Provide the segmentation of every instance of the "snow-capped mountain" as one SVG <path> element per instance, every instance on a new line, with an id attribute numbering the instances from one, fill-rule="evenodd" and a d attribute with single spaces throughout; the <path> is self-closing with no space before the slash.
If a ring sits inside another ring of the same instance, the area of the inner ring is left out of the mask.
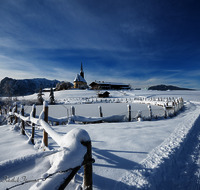
<path id="1" fill-rule="evenodd" d="M 38 92 L 40 88 L 48 88 L 55 87 L 58 82 L 61 82 L 57 80 L 50 80 L 43 78 L 25 79 L 23 79 L 19 80 L 6 77 L 5 78 L 1 80 L 0 87 L 0 95 L 3 96 L 20 96 L 29 95 Z"/>

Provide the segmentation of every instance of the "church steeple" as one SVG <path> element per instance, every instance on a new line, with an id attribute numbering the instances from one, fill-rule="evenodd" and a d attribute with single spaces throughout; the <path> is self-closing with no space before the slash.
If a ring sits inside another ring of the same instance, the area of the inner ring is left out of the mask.
<path id="1" fill-rule="evenodd" d="M 83 79 L 84 77 L 84 73 L 82 63 L 81 61 L 81 66 L 80 77 L 81 75 Z"/>

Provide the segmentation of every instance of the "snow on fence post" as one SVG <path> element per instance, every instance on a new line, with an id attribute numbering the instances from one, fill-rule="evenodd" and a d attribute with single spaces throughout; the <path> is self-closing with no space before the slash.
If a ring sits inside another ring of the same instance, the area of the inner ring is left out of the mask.
<path id="1" fill-rule="evenodd" d="M 138 110 L 137 116 L 136 116 L 138 121 L 142 121 L 142 111 Z"/>
<path id="2" fill-rule="evenodd" d="M 81 144 L 87 148 L 87 153 L 85 154 L 83 163 L 84 165 L 84 170 L 83 185 L 84 185 L 83 189 L 88 190 L 92 190 L 93 188 L 93 182 L 92 167 L 92 163 L 94 163 L 94 159 L 92 157 L 92 150 L 91 141 L 81 141 Z M 78 167 L 74 168 L 67 178 L 65 179 L 64 183 L 59 186 L 58 189 L 59 190 L 64 190 L 65 188 L 70 182 L 79 170 L 80 170 L 81 166 L 76 166 Z"/>
<path id="3" fill-rule="evenodd" d="M 25 125 L 24 120 L 21 119 L 22 126 L 21 127 L 21 132 L 24 136 L 25 134 Z M 21 115 L 24 116 L 24 108 L 22 104 L 21 107 Z"/>
<path id="4" fill-rule="evenodd" d="M 43 103 L 44 115 L 44 120 L 47 124 L 48 122 L 48 104 L 45 100 Z M 44 129 L 43 131 L 43 141 L 46 147 L 48 147 L 48 134 Z"/>
<path id="5" fill-rule="evenodd" d="M 35 125 L 36 124 L 32 123 L 32 130 L 31 141 L 33 145 L 34 143 L 34 137 L 35 129 Z M 32 117 L 35 118 L 36 112 L 36 108 L 34 104 L 32 107 Z"/>
<path id="6" fill-rule="evenodd" d="M 128 118 L 130 118 L 128 120 L 130 123 L 131 119 L 131 105 L 129 105 L 131 104 L 127 105 L 128 111 L 128 116 L 129 114 Z"/>
<path id="7" fill-rule="evenodd" d="M 180 103 L 178 99 L 177 98 L 177 102 L 178 112 L 180 109 Z"/>
<path id="8" fill-rule="evenodd" d="M 102 108 L 101 106 L 98 106 L 100 115 L 100 117 L 103 117 Z"/>
<path id="9" fill-rule="evenodd" d="M 183 98 L 182 97 L 178 100 L 180 100 L 180 106 L 181 108 L 180 109 L 184 108 L 183 107 Z"/>
<path id="10" fill-rule="evenodd" d="M 150 105 L 148 105 L 149 110 L 150 114 L 150 119 L 152 119 L 152 110 Z"/>

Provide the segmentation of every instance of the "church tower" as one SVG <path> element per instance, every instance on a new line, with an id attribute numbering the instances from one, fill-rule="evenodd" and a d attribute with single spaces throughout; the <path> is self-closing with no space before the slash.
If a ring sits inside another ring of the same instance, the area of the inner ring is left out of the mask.
<path id="1" fill-rule="evenodd" d="M 80 77 L 81 75 L 83 79 L 84 77 L 84 73 L 82 63 L 81 61 L 81 66 Z"/>
<path id="2" fill-rule="evenodd" d="M 74 88 L 85 89 L 87 88 L 87 83 L 85 79 L 84 78 L 84 73 L 82 63 L 81 61 L 81 67 L 80 74 L 77 74 L 77 75 L 74 80 Z"/>

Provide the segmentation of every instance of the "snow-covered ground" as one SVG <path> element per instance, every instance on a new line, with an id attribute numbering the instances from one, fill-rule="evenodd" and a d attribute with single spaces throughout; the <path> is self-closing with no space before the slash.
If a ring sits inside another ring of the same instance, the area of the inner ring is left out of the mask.
<path id="1" fill-rule="evenodd" d="M 82 124 L 73 124 L 53 126 L 53 129 L 59 133 L 59 135 L 63 135 L 76 128 L 80 128 L 87 131 L 92 141 L 92 155 L 95 160 L 93 167 L 93 189 L 158 189 L 198 189 L 200 172 L 199 168 L 200 158 L 199 154 L 200 140 L 200 135 L 199 130 L 200 120 L 199 116 L 200 110 L 200 91 L 152 91 L 140 90 L 138 91 L 111 91 L 111 95 L 114 99 L 141 97 L 147 98 L 154 97 L 183 97 L 184 101 L 184 108 L 177 116 L 170 118 L 150 121 L 136 122 L 118 122 L 114 123 Z M 41 178 L 46 175 L 52 164 L 52 156 L 44 156 L 48 151 L 44 152 L 40 147 L 42 143 L 42 131 L 36 129 L 35 140 L 35 146 L 31 145 L 30 141 L 27 136 L 22 135 L 10 125 L 4 125 L 0 127 L 0 148 L 1 152 L 0 157 L 0 189 L 4 189 L 25 181 Z M 55 97 L 58 103 L 63 104 L 56 107 L 50 106 L 49 109 L 51 116 L 58 117 L 63 117 L 67 115 L 67 111 L 72 105 L 76 106 L 76 114 L 80 115 L 98 117 L 99 115 L 98 108 L 99 104 L 103 107 L 103 112 L 106 116 L 124 113 L 127 109 L 127 103 L 107 103 L 79 104 L 82 98 L 96 98 L 96 92 L 89 90 L 66 90 L 68 91 L 55 92 Z M 76 189 L 77 186 L 82 184 L 83 168 L 79 173 L 66 189 Z M 59 149 L 59 145 L 49 136 L 49 151 L 54 151 Z M 32 182 L 12 189 L 28 189 L 37 182 Z M 37 94 L 29 96 L 17 99 L 36 99 Z M 27 133 L 31 134 L 31 127 L 26 127 Z M 132 104 L 132 109 L 139 109 L 136 104 Z M 49 93 L 45 93 L 45 99 L 48 100 Z M 143 109 L 147 108 L 147 105 L 143 105 Z M 25 109 L 29 113 L 29 106 Z M 42 108 L 37 107 L 37 110 L 42 110 Z M 35 185 L 32 189 L 37 189 Z"/>

